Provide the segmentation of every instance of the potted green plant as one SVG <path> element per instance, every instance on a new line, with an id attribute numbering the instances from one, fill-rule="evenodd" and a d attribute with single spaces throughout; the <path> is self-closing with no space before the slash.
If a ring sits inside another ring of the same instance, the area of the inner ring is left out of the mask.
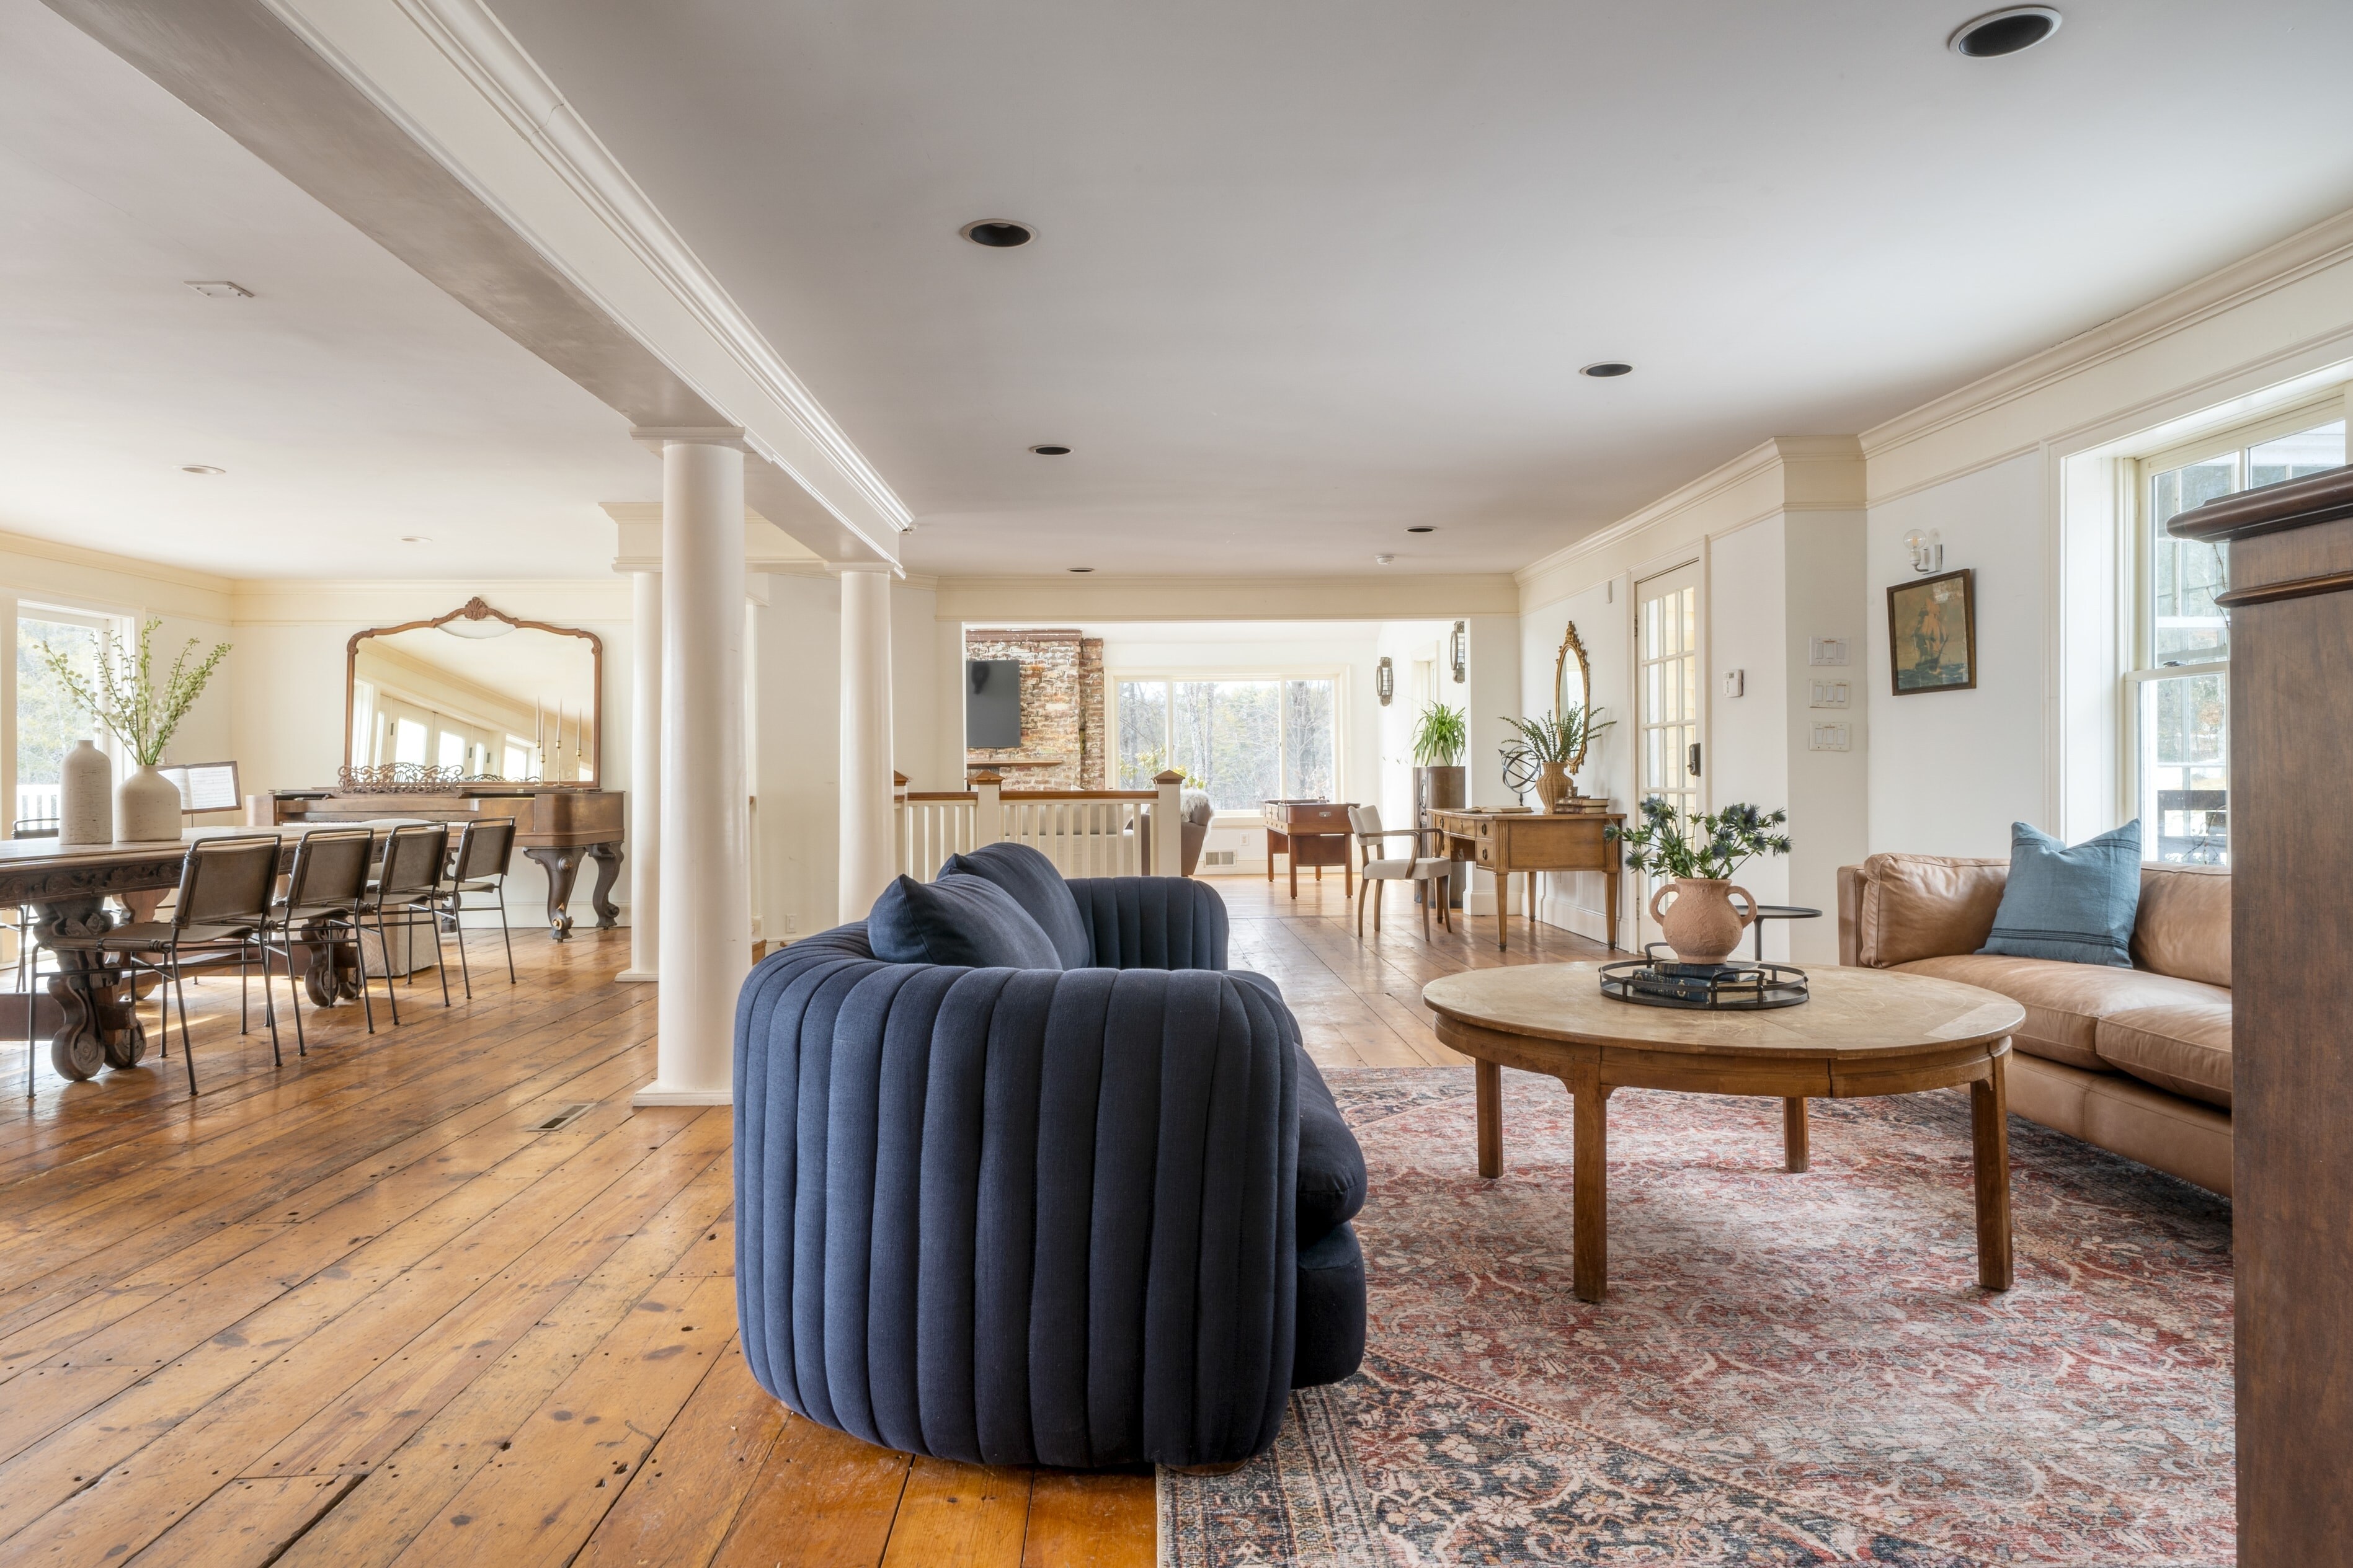
<path id="1" fill-rule="evenodd" d="M 1740 866 L 1757 854 L 1787 855 L 1791 839 L 1779 830 L 1788 820 L 1786 809 L 1766 814 L 1754 805 L 1735 804 L 1714 815 L 1696 815 L 1686 823 L 1669 802 L 1655 796 L 1642 801 L 1638 825 L 1623 828 L 1612 824 L 1604 836 L 1621 844 L 1626 865 L 1637 872 L 1669 879 L 1653 894 L 1649 910 L 1679 961 L 1693 964 L 1721 964 L 1736 949 L 1744 930 L 1753 920 L 1757 900 L 1729 880 Z M 1736 910 L 1730 899 L 1735 891 L 1740 894 L 1746 910 Z"/>
<path id="2" fill-rule="evenodd" d="M 71 698 L 119 740 L 138 767 L 116 790 L 116 838 L 125 841 L 177 840 L 182 830 L 182 798 L 177 786 L 156 771 L 168 742 L 231 646 L 219 643 L 191 667 L 198 639 L 190 638 L 160 684 L 154 679 L 152 641 L 162 622 L 148 618 L 140 626 L 135 654 L 111 630 L 103 635 L 95 668 L 87 680 L 67 654 L 45 642 L 35 645 L 39 658 Z"/>
<path id="3" fill-rule="evenodd" d="M 1602 709 L 1571 706 L 1556 714 L 1549 710 L 1538 718 L 1507 717 L 1504 721 L 1514 730 L 1514 737 L 1502 745 L 1505 783 L 1515 790 L 1534 787 L 1547 814 L 1558 814 L 1573 793 L 1573 772 L 1581 765 L 1591 738 L 1613 726 L 1615 721 L 1600 718 Z"/>
<path id="4" fill-rule="evenodd" d="M 1424 709 L 1418 721 L 1411 739 L 1415 763 L 1424 767 L 1450 767 L 1459 765 L 1467 746 L 1467 724 L 1464 710 L 1433 702 Z"/>

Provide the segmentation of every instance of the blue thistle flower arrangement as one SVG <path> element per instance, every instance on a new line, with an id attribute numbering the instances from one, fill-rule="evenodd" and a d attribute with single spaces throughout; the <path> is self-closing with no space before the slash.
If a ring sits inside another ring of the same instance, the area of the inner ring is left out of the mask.
<path id="1" fill-rule="evenodd" d="M 1788 820 L 1785 808 L 1767 814 L 1752 804 L 1734 804 L 1716 814 L 1693 816 L 1686 824 L 1675 808 L 1662 797 L 1651 796 L 1641 803 L 1639 824 L 1625 828 L 1614 824 L 1605 827 L 1605 837 L 1620 843 L 1627 866 L 1639 872 L 1678 879 L 1728 879 L 1745 861 L 1759 854 L 1787 855 L 1792 840 L 1779 830 Z"/>

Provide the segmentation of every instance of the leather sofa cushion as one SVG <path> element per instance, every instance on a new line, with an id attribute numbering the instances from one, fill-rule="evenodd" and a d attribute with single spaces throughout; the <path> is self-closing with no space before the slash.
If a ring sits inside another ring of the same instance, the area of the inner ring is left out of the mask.
<path id="1" fill-rule="evenodd" d="M 902 874 L 876 899 L 866 922 L 868 942 L 876 957 L 887 963 L 1058 971 L 1063 969 L 1052 941 L 1013 897 L 993 882 L 973 875 L 951 874 L 926 885 Z"/>
<path id="2" fill-rule="evenodd" d="M 2101 1061 L 2151 1085 L 2227 1110 L 2232 1108 L 2232 1001 L 2226 991 L 2219 998 L 2169 1003 L 2162 1005 L 2129 1008 L 2105 1016 L 2098 1022 L 2094 1038 Z"/>
<path id="3" fill-rule="evenodd" d="M 2131 948 L 2136 967 L 2227 988 L 2232 983 L 2232 876 L 2224 868 L 2152 866 L 2143 867 L 2139 910 Z"/>
<path id="4" fill-rule="evenodd" d="M 1049 858 L 1030 845 L 1002 840 L 949 857 L 941 868 L 942 876 L 958 874 L 977 877 L 999 886 L 1035 921 L 1051 942 L 1063 970 L 1096 966 L 1093 940 L 1068 882 Z"/>
<path id="5" fill-rule="evenodd" d="M 1862 896 L 1856 921 L 1857 963 L 1876 967 L 1890 967 L 1940 955 L 1974 953 L 1986 942 L 2000 902 L 2010 863 L 2005 859 L 1969 859 L 1877 853 L 1863 862 Z"/>
<path id="6" fill-rule="evenodd" d="M 2232 997 L 2226 989 L 2137 969 L 2116 969 L 2057 961 L 1981 954 L 1956 954 L 1915 961 L 1892 967 L 1979 986 L 2006 994 L 2021 1005 L 2027 1016 L 2012 1045 L 2018 1050 L 2093 1071 L 2117 1070 L 2098 1051 L 2095 1030 L 2103 1018 L 2142 1009 L 2159 1011 L 2218 1002 L 2227 1011 Z"/>

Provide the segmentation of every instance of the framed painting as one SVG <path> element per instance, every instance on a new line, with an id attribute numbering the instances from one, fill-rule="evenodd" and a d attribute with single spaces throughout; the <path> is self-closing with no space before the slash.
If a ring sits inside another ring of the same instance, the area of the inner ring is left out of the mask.
<path id="1" fill-rule="evenodd" d="M 1893 691 L 1898 695 L 1974 689 L 1978 679 L 1975 642 L 1973 570 L 1964 569 L 1889 586 L 1888 595 Z"/>

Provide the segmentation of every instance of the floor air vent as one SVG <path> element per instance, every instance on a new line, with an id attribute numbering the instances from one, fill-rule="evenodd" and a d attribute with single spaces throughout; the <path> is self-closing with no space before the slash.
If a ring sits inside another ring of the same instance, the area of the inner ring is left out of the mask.
<path id="1" fill-rule="evenodd" d="M 595 1108 L 597 1102 L 575 1102 L 561 1106 L 550 1116 L 525 1130 L 533 1131 L 552 1131 L 565 1129 Z"/>
<path id="2" fill-rule="evenodd" d="M 1202 864 L 1210 867 L 1232 867 L 1236 860 L 1236 850 L 1205 850 L 1202 856 Z"/>

